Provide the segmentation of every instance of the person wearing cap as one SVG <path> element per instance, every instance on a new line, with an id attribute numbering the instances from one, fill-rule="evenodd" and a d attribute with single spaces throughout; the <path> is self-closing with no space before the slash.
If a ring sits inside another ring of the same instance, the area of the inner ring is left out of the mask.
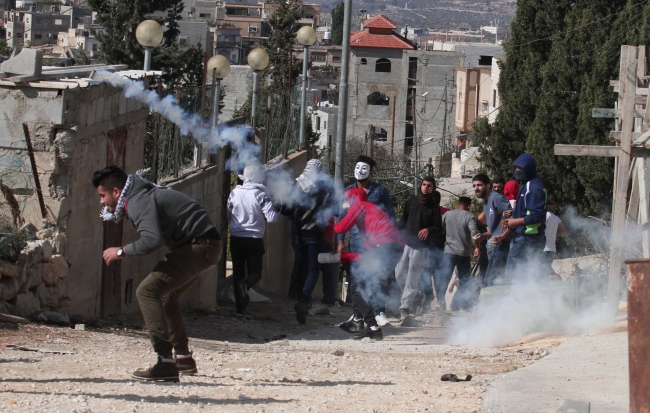
<path id="1" fill-rule="evenodd" d="M 437 277 L 434 281 L 439 308 L 443 311 L 447 310 L 446 299 L 446 291 L 452 277 L 455 268 L 457 271 L 458 285 L 459 302 L 462 309 L 469 307 L 469 295 L 468 286 L 471 269 L 471 259 L 473 238 L 479 235 L 476 218 L 469 210 L 471 205 L 470 197 L 460 196 L 458 203 L 458 209 L 447 212 L 442 218 L 442 225 L 446 232 L 446 239 L 441 270 L 437 272 Z M 475 256 L 477 259 L 480 251 L 478 245 L 475 250 Z"/>
<path id="2" fill-rule="evenodd" d="M 504 220 L 502 225 L 514 233 L 511 243 L 506 268 L 506 275 L 509 280 L 528 278 L 538 278 L 549 274 L 543 274 L 541 259 L 545 244 L 546 214 L 547 193 L 543 181 L 537 174 L 537 167 L 536 162 L 532 155 L 525 153 L 517 158 L 513 164 L 515 179 L 521 185 L 512 215 L 509 219 Z"/>
<path id="3" fill-rule="evenodd" d="M 377 206 L 394 222 L 396 221 L 396 215 L 388 189 L 384 186 L 371 180 L 377 163 L 370 157 L 363 155 L 358 155 L 354 171 L 355 182 L 344 189 L 348 190 L 356 188 L 365 190 L 367 197 L 367 201 Z M 378 284 L 374 287 L 380 291 L 375 296 L 374 309 L 377 316 L 377 320 L 380 326 L 387 325 L 389 322 L 386 316 L 386 297 L 389 288 L 388 284 L 389 280 L 385 280 L 385 284 Z M 358 227 L 354 226 L 350 229 L 349 248 L 349 252 L 361 254 L 365 251 L 364 238 Z M 344 251 L 344 237 L 341 233 L 338 237 L 338 252 Z M 342 220 L 345 215 L 345 210 L 338 218 Z M 351 278 L 355 276 L 352 269 L 350 271 Z"/>
<path id="4" fill-rule="evenodd" d="M 290 218 L 292 223 L 292 245 L 295 253 L 290 285 L 289 296 L 298 298 L 298 302 L 294 306 L 297 322 L 305 325 L 308 313 L 311 308 L 311 296 L 318 280 L 320 269 L 318 255 L 325 251 L 324 237 L 326 228 L 332 215 L 338 212 L 338 208 L 333 205 L 334 191 L 333 182 L 329 176 L 321 171 L 321 162 L 316 159 L 310 159 L 307 164 L 302 174 L 297 178 L 288 200 L 282 201 L 276 205 L 280 213 Z M 323 279 L 325 291 L 333 290 L 328 283 L 335 282 L 330 276 Z"/>
<path id="5" fill-rule="evenodd" d="M 262 184 L 264 177 L 262 169 L 254 165 L 249 165 L 244 168 L 243 174 L 238 177 L 243 180 L 243 185 L 238 185 L 231 191 L 227 203 L 227 217 L 230 223 L 230 248 L 232 259 L 236 309 L 237 316 L 243 316 L 250 301 L 248 290 L 261 280 L 263 257 L 265 250 L 263 239 L 266 222 L 274 222 L 278 219 L 279 215 L 267 193 L 266 187 Z"/>

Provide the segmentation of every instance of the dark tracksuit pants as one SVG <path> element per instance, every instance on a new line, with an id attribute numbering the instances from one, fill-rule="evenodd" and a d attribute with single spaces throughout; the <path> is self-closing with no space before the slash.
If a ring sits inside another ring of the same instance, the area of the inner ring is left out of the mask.
<path id="1" fill-rule="evenodd" d="M 262 274 L 263 257 L 265 253 L 263 238 L 241 237 L 230 236 L 230 248 L 233 266 L 233 279 L 235 287 L 236 310 L 242 312 L 246 309 L 241 301 L 243 297 L 238 294 L 236 288 L 239 282 L 244 281 L 247 289 L 251 288 L 261 280 Z"/>

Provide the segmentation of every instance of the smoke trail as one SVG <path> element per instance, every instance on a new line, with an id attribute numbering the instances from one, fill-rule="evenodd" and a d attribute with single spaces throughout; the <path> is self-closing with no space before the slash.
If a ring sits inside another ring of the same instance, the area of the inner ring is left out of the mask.
<path id="1" fill-rule="evenodd" d="M 186 135 L 190 134 L 199 143 L 206 143 L 211 153 L 215 153 L 220 149 L 230 145 L 236 154 L 237 158 L 237 167 L 240 173 L 248 165 L 254 165 L 266 169 L 259 163 L 260 146 L 247 138 L 254 132 L 248 125 L 242 128 L 221 126 L 213 129 L 197 114 L 191 113 L 181 108 L 172 94 L 162 98 L 155 91 L 147 89 L 142 81 L 136 81 L 123 77 L 119 74 L 105 71 L 97 71 L 94 79 L 111 84 L 124 90 L 125 97 L 136 99 L 146 104 L 152 112 L 165 116 L 170 122 L 179 127 L 181 134 Z M 295 189 L 295 183 L 290 172 L 282 168 L 274 168 L 267 173 L 266 182 L 269 194 L 274 201 L 280 201 L 286 205 L 308 205 L 309 200 L 302 196 Z M 339 206 L 343 203 L 344 196 L 342 191 L 330 175 L 320 172 L 314 178 L 314 185 L 318 188 L 324 189 L 332 192 L 332 201 L 324 208 L 319 211 L 317 218 L 320 224 L 326 224 L 330 216 L 337 215 Z M 232 160 L 227 160 L 227 168 L 230 168 Z"/>

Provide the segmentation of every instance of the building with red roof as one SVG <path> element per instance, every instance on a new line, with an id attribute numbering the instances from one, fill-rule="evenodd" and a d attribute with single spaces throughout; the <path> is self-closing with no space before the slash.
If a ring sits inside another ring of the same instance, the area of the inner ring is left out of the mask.
<path id="1" fill-rule="evenodd" d="M 384 145 L 391 153 L 412 156 L 416 136 L 421 136 L 419 148 L 419 159 L 424 160 L 439 155 L 445 117 L 452 113 L 454 69 L 464 64 L 464 53 L 452 51 L 437 51 L 420 49 L 399 33 L 399 25 L 385 15 L 378 15 L 364 21 L 362 31 L 352 33 L 350 39 L 350 94 L 348 106 L 347 139 L 364 139 L 370 128 L 377 145 Z M 443 135 L 454 132 L 452 119 L 447 119 L 447 131 Z M 446 93 L 448 100 L 447 112 L 440 105 Z"/>

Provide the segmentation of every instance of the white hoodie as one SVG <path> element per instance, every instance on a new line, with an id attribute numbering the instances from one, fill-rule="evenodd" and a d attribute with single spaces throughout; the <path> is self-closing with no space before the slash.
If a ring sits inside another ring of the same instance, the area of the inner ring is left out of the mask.
<path id="1" fill-rule="evenodd" d="M 247 181 L 244 185 L 239 185 L 234 188 L 230 194 L 227 205 L 227 215 L 230 222 L 230 232 L 232 236 L 251 238 L 262 238 L 265 230 L 265 220 L 271 223 L 276 221 L 279 216 L 278 211 L 274 208 L 270 199 L 266 193 L 264 185 Z"/>

